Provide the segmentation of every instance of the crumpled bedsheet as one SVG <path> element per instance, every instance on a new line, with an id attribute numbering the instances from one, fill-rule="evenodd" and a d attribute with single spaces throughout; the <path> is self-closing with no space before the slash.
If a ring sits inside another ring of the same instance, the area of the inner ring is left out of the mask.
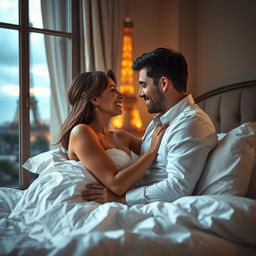
<path id="1" fill-rule="evenodd" d="M 84 202 L 80 195 L 84 187 L 82 174 L 75 170 L 71 171 L 50 172 L 46 175 L 40 175 L 38 179 L 34 181 L 28 190 L 24 191 L 8 188 L 0 188 L 0 255 L 48 255 L 52 256 L 61 255 L 98 255 L 220 255 L 256 255 L 256 200 L 241 197 L 217 195 L 190 196 L 181 198 L 171 203 L 167 202 L 155 202 L 145 205 L 139 204 L 131 207 L 118 203 L 99 204 L 95 202 Z"/>

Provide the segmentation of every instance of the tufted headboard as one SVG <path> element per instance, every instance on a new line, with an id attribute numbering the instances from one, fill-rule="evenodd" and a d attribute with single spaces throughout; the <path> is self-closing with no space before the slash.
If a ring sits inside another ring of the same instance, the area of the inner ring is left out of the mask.
<path id="1" fill-rule="evenodd" d="M 195 99 L 196 103 L 210 116 L 215 126 L 218 133 L 225 133 L 245 122 L 249 121 L 256 122 L 256 81 L 248 81 L 224 86 L 208 92 L 196 98 Z"/>

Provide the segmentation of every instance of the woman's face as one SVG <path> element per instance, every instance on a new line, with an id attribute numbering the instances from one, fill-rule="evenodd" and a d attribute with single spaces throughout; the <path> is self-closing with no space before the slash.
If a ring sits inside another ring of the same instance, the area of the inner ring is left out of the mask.
<path id="1" fill-rule="evenodd" d="M 103 113 L 107 113 L 111 115 L 112 116 L 114 116 L 122 114 L 122 104 L 121 106 L 124 97 L 118 90 L 116 85 L 111 78 L 107 78 L 108 82 L 108 86 L 107 87 L 97 99 L 97 105 L 96 103 L 97 110 L 102 112 Z"/>

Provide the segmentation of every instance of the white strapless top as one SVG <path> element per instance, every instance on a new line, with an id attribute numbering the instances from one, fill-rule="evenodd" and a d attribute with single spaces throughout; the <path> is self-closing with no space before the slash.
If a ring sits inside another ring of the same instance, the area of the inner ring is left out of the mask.
<path id="1" fill-rule="evenodd" d="M 137 157 L 132 151 L 130 156 L 127 152 L 126 152 L 120 149 L 114 148 L 109 148 L 111 149 L 107 149 L 106 151 L 109 155 L 112 160 L 117 168 L 118 170 L 122 169 L 130 165 L 136 160 Z"/>

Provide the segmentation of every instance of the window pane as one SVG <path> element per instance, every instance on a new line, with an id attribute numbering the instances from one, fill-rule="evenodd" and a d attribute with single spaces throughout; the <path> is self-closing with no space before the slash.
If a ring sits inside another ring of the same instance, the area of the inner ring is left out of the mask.
<path id="1" fill-rule="evenodd" d="M 66 95 L 65 87 L 70 84 L 71 76 L 71 45 L 70 40 L 64 37 L 34 33 L 30 33 L 30 40 L 30 100 L 31 104 L 30 117 L 30 132 L 31 136 L 30 141 L 30 152 L 31 156 L 47 151 L 56 141 L 57 135 L 59 132 L 56 122 L 61 116 L 66 114 L 65 107 L 58 105 L 66 102 L 63 101 L 67 100 Z M 56 117 L 56 112 L 58 113 L 58 117 Z"/>
<path id="2" fill-rule="evenodd" d="M 30 26 L 37 28 L 54 30 L 58 31 L 69 32 L 71 31 L 71 0 L 56 0 L 52 1 L 40 0 L 29 0 L 29 18 Z"/>
<path id="3" fill-rule="evenodd" d="M 32 33 L 30 35 L 30 47 L 31 45 L 30 54 L 30 155 L 33 156 L 42 152 L 49 150 L 49 131 L 50 109 L 50 81 L 47 64 L 46 57 L 44 38 L 44 34 Z"/>
<path id="4" fill-rule="evenodd" d="M 8 29 L 0 28 L 1 37 L 0 38 L 0 186 L 18 186 L 19 182 L 19 168 L 18 164 L 19 160 L 19 131 L 18 127 L 19 123 L 19 109 L 18 105 L 19 95 L 19 63 L 18 46 L 19 48 L 18 39 L 18 31 Z"/>
<path id="5" fill-rule="evenodd" d="M 0 0 L 0 22 L 2 22 L 14 24 L 18 24 L 19 20 L 18 13 L 18 0 Z"/>

